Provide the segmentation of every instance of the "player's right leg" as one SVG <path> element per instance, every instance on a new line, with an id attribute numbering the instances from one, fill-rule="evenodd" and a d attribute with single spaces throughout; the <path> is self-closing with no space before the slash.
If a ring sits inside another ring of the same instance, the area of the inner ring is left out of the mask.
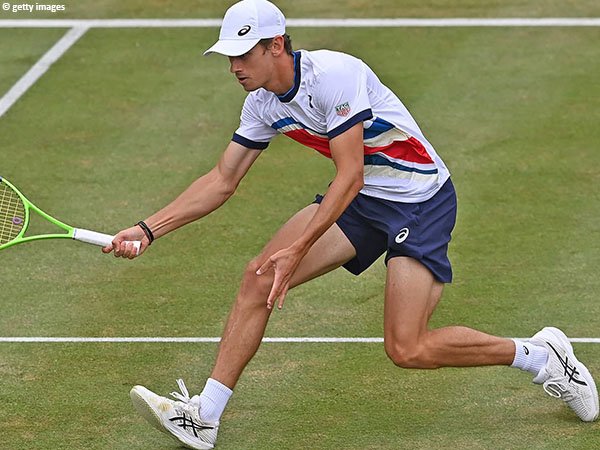
<path id="1" fill-rule="evenodd" d="M 264 248 L 259 256 L 248 264 L 244 273 L 239 292 L 226 324 L 215 365 L 206 387 L 201 395 L 190 398 L 182 382 L 180 388 L 183 394 L 175 394 L 176 401 L 155 394 L 142 386 L 135 386 L 130 393 L 135 407 L 146 420 L 156 428 L 170 435 L 188 447 L 198 449 L 212 449 L 216 440 L 221 413 L 240 375 L 259 347 L 271 312 L 265 304 L 273 281 L 272 271 L 257 277 L 256 272 L 263 260 L 279 250 L 290 246 L 304 230 L 319 206 L 313 203 L 297 213 L 280 229 Z M 290 283 L 292 288 L 341 266 L 355 256 L 355 248 L 335 223 L 311 248 L 301 262 Z"/>
<path id="2" fill-rule="evenodd" d="M 271 310 L 265 306 L 273 281 L 273 271 L 257 277 L 256 271 L 268 256 L 291 245 L 304 230 L 319 206 L 312 204 L 300 211 L 282 227 L 265 247 L 259 256 L 250 262 L 245 270 L 238 295 L 227 322 L 222 338 L 215 366 L 211 377 L 233 389 L 244 368 L 259 347 Z M 354 257 L 355 249 L 335 223 L 313 246 L 302 260 L 291 281 L 290 286 L 292 288 L 309 280 L 335 269 Z"/>

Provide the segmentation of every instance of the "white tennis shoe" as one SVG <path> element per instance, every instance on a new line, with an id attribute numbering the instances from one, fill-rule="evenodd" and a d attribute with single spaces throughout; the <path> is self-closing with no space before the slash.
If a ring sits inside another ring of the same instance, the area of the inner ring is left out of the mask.
<path id="1" fill-rule="evenodd" d="M 546 393 L 553 397 L 562 399 L 577 415 L 582 421 L 589 422 L 596 420 L 599 414 L 599 405 L 597 389 L 594 380 L 586 367 L 576 359 L 571 345 L 566 335 L 559 329 L 552 327 L 546 327 L 534 335 L 530 340 L 532 344 L 545 347 L 549 354 L 547 364 L 532 381 L 537 384 L 542 384 Z"/>
<path id="2" fill-rule="evenodd" d="M 176 400 L 160 396 L 142 386 L 134 386 L 130 392 L 130 396 L 135 408 L 152 426 L 174 438 L 186 447 L 199 450 L 213 449 L 216 441 L 219 424 L 218 422 L 207 422 L 202 420 L 199 415 L 199 409 L 200 405 L 199 396 L 190 397 L 183 380 L 178 378 L 177 382 L 182 394 L 176 392 L 170 393 Z"/>

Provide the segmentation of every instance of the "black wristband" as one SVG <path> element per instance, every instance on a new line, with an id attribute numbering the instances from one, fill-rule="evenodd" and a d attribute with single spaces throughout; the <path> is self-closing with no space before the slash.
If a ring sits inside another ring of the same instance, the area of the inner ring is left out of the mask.
<path id="1" fill-rule="evenodd" d="M 149 246 L 154 240 L 154 236 L 152 232 L 148 226 L 146 225 L 144 221 L 141 221 L 136 224 L 136 225 L 140 226 L 140 227 L 144 232 L 149 241 Z"/>

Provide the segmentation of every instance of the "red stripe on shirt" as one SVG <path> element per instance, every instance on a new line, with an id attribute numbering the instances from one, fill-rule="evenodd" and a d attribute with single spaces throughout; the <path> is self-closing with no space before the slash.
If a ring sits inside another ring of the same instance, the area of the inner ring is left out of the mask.
<path id="1" fill-rule="evenodd" d="M 420 141 L 411 136 L 409 139 L 401 141 L 395 141 L 386 146 L 376 147 L 372 147 L 364 146 L 364 154 L 367 155 L 380 152 L 393 158 L 415 163 L 424 164 L 431 164 L 433 161 Z M 284 134 L 303 145 L 314 149 L 328 158 L 332 158 L 329 146 L 329 140 L 312 134 L 303 129 L 299 129 L 286 132 Z"/>
<path id="2" fill-rule="evenodd" d="M 331 153 L 329 147 L 329 139 L 316 136 L 309 133 L 303 129 L 296 129 L 298 130 L 293 130 L 283 133 L 287 136 L 304 145 L 312 148 L 316 150 L 320 153 L 329 158 L 331 158 Z"/>
<path id="3" fill-rule="evenodd" d="M 409 139 L 400 141 L 394 141 L 389 145 L 378 147 L 371 147 L 365 146 L 365 154 L 367 155 L 377 153 L 379 152 L 396 159 L 400 159 L 409 162 L 424 164 L 431 164 L 433 161 L 422 143 L 414 137 L 410 137 Z"/>

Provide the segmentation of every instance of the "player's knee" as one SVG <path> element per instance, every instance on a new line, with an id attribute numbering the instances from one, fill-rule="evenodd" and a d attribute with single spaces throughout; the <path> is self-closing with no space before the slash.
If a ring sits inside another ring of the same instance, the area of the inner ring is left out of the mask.
<path id="1" fill-rule="evenodd" d="M 252 260 L 247 264 L 244 274 L 241 287 L 241 292 L 244 298 L 264 298 L 265 301 L 270 292 L 273 281 L 273 277 L 271 273 L 266 273 L 260 276 L 255 273 L 260 267 L 260 263 L 256 260 Z"/>
<path id="2" fill-rule="evenodd" d="M 385 345 L 385 351 L 390 360 L 397 366 L 403 368 L 426 368 L 427 366 L 425 362 L 425 351 L 423 346 L 416 343 L 409 343 L 396 340 L 386 340 Z"/>

